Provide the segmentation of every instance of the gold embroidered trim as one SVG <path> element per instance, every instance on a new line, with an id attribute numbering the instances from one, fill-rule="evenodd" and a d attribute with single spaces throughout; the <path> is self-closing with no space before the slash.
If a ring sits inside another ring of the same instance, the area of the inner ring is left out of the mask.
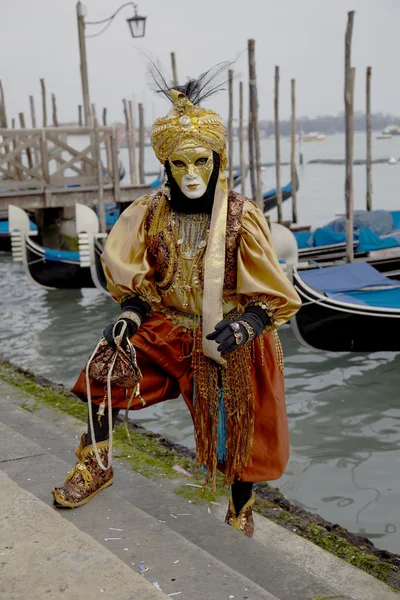
<path id="1" fill-rule="evenodd" d="M 174 325 L 183 327 L 188 330 L 195 331 L 202 321 L 201 315 L 193 315 L 182 311 L 176 308 L 172 307 L 161 307 L 156 311 L 162 313 L 166 318 L 172 321 Z M 237 309 L 233 309 L 223 316 L 225 318 L 230 319 L 234 319 L 239 315 Z"/>
<path id="2" fill-rule="evenodd" d="M 171 320 L 174 325 L 178 327 L 182 327 L 190 331 L 194 331 L 196 327 L 196 323 L 199 321 L 200 317 L 183 312 L 173 307 L 161 307 L 158 312 L 160 312 L 169 320 Z"/>
<path id="3" fill-rule="evenodd" d="M 167 199 L 163 193 L 159 199 L 153 216 L 149 225 L 148 234 L 149 237 L 162 233 L 165 238 L 166 243 L 170 253 L 168 265 L 164 279 L 156 284 L 161 291 L 169 286 L 173 277 L 177 253 L 176 243 L 172 234 L 172 214 Z"/>
<path id="4" fill-rule="evenodd" d="M 246 329 L 248 336 L 246 343 L 250 342 L 256 338 L 254 329 L 248 322 L 243 319 L 238 319 L 238 322 Z"/>
<path id="5" fill-rule="evenodd" d="M 122 296 L 119 302 L 120 305 L 130 298 L 135 299 L 137 298 L 150 305 L 150 311 L 151 313 L 154 309 L 154 304 L 157 300 L 153 297 L 152 297 L 135 292 L 129 292 Z"/>
<path id="6" fill-rule="evenodd" d="M 267 314 L 270 320 L 264 329 L 263 332 L 271 331 L 275 329 L 274 320 L 275 322 L 275 313 L 277 309 L 274 305 L 274 300 L 270 296 L 264 295 L 266 296 L 258 296 L 251 300 L 246 304 L 245 309 L 251 306 L 258 306 L 264 310 Z"/>
<path id="7" fill-rule="evenodd" d="M 275 350 L 277 362 L 280 369 L 283 374 L 284 371 L 284 358 L 283 351 L 279 336 L 277 331 L 275 329 L 272 333 L 272 334 L 274 341 Z"/>
<path id="8" fill-rule="evenodd" d="M 136 324 L 137 328 L 139 329 L 142 323 L 140 316 L 135 312 L 133 311 L 129 311 L 125 310 L 120 314 L 119 319 L 123 319 L 125 318 L 129 319 Z"/>

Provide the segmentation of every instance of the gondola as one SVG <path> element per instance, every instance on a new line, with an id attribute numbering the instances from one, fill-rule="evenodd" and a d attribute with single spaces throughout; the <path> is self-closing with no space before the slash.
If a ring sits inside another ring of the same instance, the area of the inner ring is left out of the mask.
<path id="1" fill-rule="evenodd" d="M 8 214 L 7 211 L 0 211 L 0 251 L 7 252 L 11 252 L 11 238 L 9 230 Z M 29 222 L 29 227 L 30 235 L 37 235 L 38 231 L 36 224 L 31 220 Z"/>
<path id="2" fill-rule="evenodd" d="M 346 241 L 344 233 L 335 231 L 328 226 L 318 228 L 314 231 L 310 232 L 294 232 L 299 248 L 299 261 L 304 260 L 322 262 L 344 259 L 346 255 Z M 358 211 L 358 215 L 362 214 L 385 213 L 388 218 L 392 219 L 393 230 L 383 235 L 378 235 L 374 230 L 369 227 L 361 227 L 355 230 L 355 236 L 358 238 L 353 242 L 355 257 L 362 258 L 369 256 L 373 252 L 377 252 L 398 246 L 400 255 L 400 240 L 395 238 L 400 235 L 400 211 L 373 211 L 369 213 Z"/>
<path id="3" fill-rule="evenodd" d="M 11 236 L 12 253 L 14 261 L 23 263 L 26 274 L 34 283 L 48 290 L 57 289 L 65 289 L 96 288 L 106 293 L 106 283 L 100 260 L 100 256 L 102 252 L 102 238 L 107 236 L 98 232 L 99 226 L 97 216 L 93 210 L 83 205 L 76 204 L 76 217 L 79 251 L 75 252 L 46 248 L 34 242 L 28 234 L 29 222 L 28 216 L 25 211 L 13 205 L 9 205 L 9 220 L 12 231 Z"/>
<path id="4" fill-rule="evenodd" d="M 335 352 L 339 351 L 356 352 L 400 351 L 400 285 L 398 281 L 384 275 L 365 262 L 359 262 L 339 266 L 327 267 L 322 269 L 303 271 L 293 270 L 293 283 L 302 301 L 302 308 L 291 321 L 293 331 L 301 343 L 314 349 Z"/>
<path id="5" fill-rule="evenodd" d="M 277 206 L 277 192 L 276 188 L 272 188 L 274 189 L 269 190 L 263 194 L 264 206 L 264 214 L 270 211 Z M 282 196 L 282 201 L 289 199 L 292 195 L 292 183 L 290 182 L 285 186 L 281 188 Z M 296 170 L 296 192 L 299 188 L 299 180 L 298 175 Z"/>

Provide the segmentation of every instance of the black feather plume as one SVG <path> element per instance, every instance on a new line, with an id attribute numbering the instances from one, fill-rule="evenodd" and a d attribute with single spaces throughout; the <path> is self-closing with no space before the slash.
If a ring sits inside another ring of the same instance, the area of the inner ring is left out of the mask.
<path id="1" fill-rule="evenodd" d="M 173 81 L 168 82 L 163 72 L 163 68 L 159 61 L 151 58 L 148 54 L 143 52 L 143 54 L 147 62 L 147 77 L 150 88 L 158 94 L 162 94 L 172 101 L 169 92 L 172 88 L 185 94 L 194 105 L 198 105 L 203 101 L 213 95 L 225 89 L 228 81 L 228 69 L 232 66 L 233 62 L 228 61 L 219 63 L 194 79 L 188 78 L 185 84 L 181 85 L 175 85 Z"/>

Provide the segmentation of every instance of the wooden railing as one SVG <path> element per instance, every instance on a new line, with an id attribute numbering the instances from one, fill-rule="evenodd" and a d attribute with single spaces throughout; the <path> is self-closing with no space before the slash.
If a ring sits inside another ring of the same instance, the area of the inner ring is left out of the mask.
<path id="1" fill-rule="evenodd" d="M 39 129 L 0 129 L 0 193 L 34 191 L 48 192 L 78 186 L 98 186 L 100 172 L 102 183 L 114 187 L 116 197 L 119 192 L 119 167 L 118 163 L 116 133 L 112 127 L 99 127 L 95 129 L 84 127 L 59 127 Z M 73 147 L 79 145 L 78 140 L 84 141 L 84 148 Z M 81 136 L 73 141 L 70 141 L 72 136 Z"/>

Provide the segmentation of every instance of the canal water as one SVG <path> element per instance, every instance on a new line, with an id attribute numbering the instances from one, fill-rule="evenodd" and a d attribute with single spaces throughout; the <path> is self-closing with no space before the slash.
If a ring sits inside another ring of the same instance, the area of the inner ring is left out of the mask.
<path id="1" fill-rule="evenodd" d="M 276 484 L 289 499 L 329 520 L 372 539 L 378 547 L 400 553 L 400 524 L 398 507 L 400 490 L 400 401 L 399 397 L 400 355 L 392 352 L 357 354 L 316 352 L 299 345 L 288 325 L 280 333 L 284 351 L 288 414 L 291 434 L 291 459 L 284 475 Z M 50 379 L 70 387 L 99 338 L 105 325 L 117 316 L 117 307 L 110 299 L 95 290 L 67 291 L 45 291 L 34 285 L 25 277 L 21 265 L 12 263 L 9 255 L 0 253 L 0 353 L 14 362 Z M 300 222 L 320 226 L 343 211 L 344 166 L 306 165 L 299 169 L 300 187 L 298 198 Z M 183 401 L 175 400 L 135 413 L 132 418 L 150 430 L 162 433 L 172 440 L 193 448 L 192 423 Z M 373 166 L 374 208 L 400 210 L 400 164 L 392 166 L 380 164 Z M 328 137 L 327 141 L 304 144 L 305 160 L 324 157 L 342 158 L 344 154 L 344 137 L 339 135 Z M 374 156 L 400 158 L 400 137 L 389 140 L 374 140 Z M 354 168 L 356 208 L 363 208 L 365 195 L 365 167 Z M 263 161 L 273 161 L 274 140 L 264 140 L 263 145 Z M 355 158 L 364 158 L 365 136 L 358 133 L 355 142 Z M 274 172 L 272 168 L 264 172 L 264 188 L 274 187 Z M 282 139 L 283 161 L 289 156 L 290 142 Z M 146 169 L 153 169 L 157 166 L 148 148 Z M 289 181 L 289 167 L 282 167 L 282 185 Z M 290 215 L 290 205 L 285 207 L 285 214 Z M 121 158 L 126 163 L 126 155 L 122 149 Z"/>

